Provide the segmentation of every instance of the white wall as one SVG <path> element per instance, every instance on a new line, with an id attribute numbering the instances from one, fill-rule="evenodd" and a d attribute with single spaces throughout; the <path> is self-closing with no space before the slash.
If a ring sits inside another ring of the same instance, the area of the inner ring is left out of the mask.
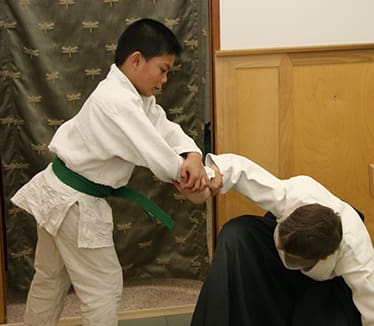
<path id="1" fill-rule="evenodd" d="M 374 0 L 220 0 L 220 18 L 221 50 L 281 47 L 319 45 L 374 43 Z"/>

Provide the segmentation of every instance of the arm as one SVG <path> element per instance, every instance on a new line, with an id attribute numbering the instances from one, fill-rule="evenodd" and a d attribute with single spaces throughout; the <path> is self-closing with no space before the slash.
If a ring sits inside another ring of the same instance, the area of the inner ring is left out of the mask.
<path id="1" fill-rule="evenodd" d="M 87 100 L 87 109 L 82 109 L 79 114 L 82 127 L 82 134 L 87 140 L 87 147 L 91 142 L 95 144 L 103 160 L 106 158 L 117 157 L 132 164 L 149 168 L 160 180 L 167 182 L 180 179 L 180 168 L 183 162 L 183 158 L 174 151 L 151 122 L 148 118 L 139 102 L 139 98 L 130 93 L 126 94 L 114 94 L 93 97 Z M 91 129 L 85 128 L 84 124 L 88 124 L 96 127 Z M 188 151 L 192 147 L 181 145 Z"/>
<path id="2" fill-rule="evenodd" d="M 200 154 L 200 161 L 202 153 L 200 149 L 196 144 L 194 140 L 184 132 L 180 125 L 174 122 L 170 121 L 167 117 L 165 112 L 161 106 L 155 103 L 154 96 L 149 101 L 148 108 L 146 111 L 147 116 L 158 132 L 165 140 L 174 151 L 178 154 L 193 152 Z"/>
<path id="3" fill-rule="evenodd" d="M 374 325 L 374 272 L 372 266 L 363 270 L 350 273 L 343 276 L 344 279 L 348 286 L 351 288 L 353 301 L 357 308 L 361 314 L 362 326 L 370 326 Z"/>
<path id="4" fill-rule="evenodd" d="M 184 190 L 192 192 L 200 191 L 207 186 L 209 181 L 202 162 L 202 155 L 201 151 L 197 146 L 191 137 L 190 137 L 182 130 L 181 126 L 167 119 L 165 112 L 160 105 L 155 103 L 154 97 L 148 98 L 149 102 L 145 111 L 148 117 L 154 126 L 169 145 L 177 154 L 183 154 L 185 159 L 181 167 L 180 175 L 181 175 L 180 185 Z"/>
<path id="5" fill-rule="evenodd" d="M 276 216 L 282 216 L 285 209 L 287 196 L 286 195 L 287 190 L 286 183 L 276 177 L 252 161 L 242 156 L 233 154 L 224 154 L 218 155 L 208 154 L 206 161 L 206 165 L 211 166 L 213 162 L 219 169 L 223 175 L 223 185 L 221 193 L 225 193 L 232 189 L 238 191 L 251 200 L 264 210 L 270 211 Z"/>
<path id="6" fill-rule="evenodd" d="M 349 221 L 349 229 L 345 230 L 341 246 L 342 255 L 337 262 L 335 269 L 336 274 L 343 277 L 345 281 L 352 291 L 352 298 L 354 303 L 361 314 L 363 326 L 370 326 L 374 325 L 374 252 L 370 237 L 365 226 L 361 222 L 357 216 L 353 216 L 357 219 L 357 223 L 352 224 L 352 220 Z"/>

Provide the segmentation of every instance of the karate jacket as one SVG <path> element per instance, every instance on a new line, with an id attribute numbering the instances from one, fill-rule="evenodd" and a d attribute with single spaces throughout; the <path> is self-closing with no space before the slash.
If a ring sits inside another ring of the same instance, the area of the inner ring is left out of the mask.
<path id="1" fill-rule="evenodd" d="M 277 222 L 284 220 L 297 208 L 304 205 L 316 203 L 330 208 L 341 217 L 343 233 L 342 240 L 337 250 L 325 260 L 320 260 L 310 271 L 300 271 L 312 279 L 320 281 L 331 279 L 337 276 L 341 276 L 352 290 L 353 300 L 361 315 L 363 326 L 374 326 L 374 250 L 369 234 L 363 222 L 354 208 L 334 195 L 318 182 L 310 177 L 306 176 L 297 176 L 283 180 L 279 179 L 252 161 L 244 157 L 233 154 L 216 155 L 210 154 L 206 158 L 206 165 L 210 166 L 213 161 L 223 174 L 223 187 L 220 193 L 224 193 L 232 189 L 236 190 L 254 202 L 263 209 L 270 212 L 277 218 Z"/>
<path id="2" fill-rule="evenodd" d="M 79 112 L 72 118 L 59 127 L 49 145 L 49 150 L 57 155 L 73 171 L 96 183 L 118 188 L 127 184 L 136 166 L 142 166 L 150 169 L 156 177 L 165 182 L 171 182 L 180 178 L 180 169 L 183 159 L 180 154 L 190 152 L 202 153 L 193 140 L 185 134 L 179 125 L 167 119 L 166 113 L 156 102 L 154 96 L 145 97 L 140 95 L 128 78 L 113 64 L 108 74 L 87 99 Z M 43 227 L 52 235 L 56 234 L 69 208 L 75 203 L 79 203 L 80 217 L 78 236 L 78 246 L 86 248 L 99 248 L 113 245 L 112 233 L 113 229 L 112 212 L 105 199 L 93 197 L 75 190 L 61 182 L 55 175 L 50 164 L 46 169 L 37 174 L 12 197 L 12 202 L 34 216 L 38 224 Z"/>

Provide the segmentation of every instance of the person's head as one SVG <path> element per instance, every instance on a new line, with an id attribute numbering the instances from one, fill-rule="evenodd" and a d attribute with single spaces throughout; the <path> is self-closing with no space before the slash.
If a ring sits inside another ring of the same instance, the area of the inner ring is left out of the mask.
<path id="1" fill-rule="evenodd" d="M 123 32 L 118 41 L 115 53 L 115 63 L 120 70 L 124 72 L 137 89 L 141 95 L 149 96 L 153 94 L 156 90 L 160 90 L 163 83 L 167 82 L 167 75 L 174 64 L 177 55 L 181 54 L 182 48 L 176 37 L 171 30 L 161 23 L 152 19 L 145 18 L 134 22 Z"/>
<path id="2" fill-rule="evenodd" d="M 136 21 L 128 26 L 119 38 L 115 54 L 115 63 L 119 68 L 131 54 L 138 51 L 147 61 L 154 57 L 164 55 L 164 54 L 177 56 L 181 53 L 182 47 L 174 34 L 171 30 L 161 23 L 155 20 L 147 18 L 144 18 Z"/>
<path id="3" fill-rule="evenodd" d="M 342 238 L 342 226 L 340 216 L 331 209 L 319 204 L 310 204 L 299 207 L 294 211 L 283 221 L 278 224 L 278 242 L 277 247 L 284 251 L 285 257 L 290 265 L 297 265 L 303 267 L 309 267 L 318 261 L 325 259 L 330 255 L 334 253 L 339 246 Z"/>

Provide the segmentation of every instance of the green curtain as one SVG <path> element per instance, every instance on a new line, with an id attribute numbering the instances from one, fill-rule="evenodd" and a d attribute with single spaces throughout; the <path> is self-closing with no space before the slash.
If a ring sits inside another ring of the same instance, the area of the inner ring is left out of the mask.
<path id="1" fill-rule="evenodd" d="M 194 0 L 59 0 L 1 0 L 0 5 L 0 79 L 0 131 L 1 163 L 4 182 L 2 192 L 5 204 L 5 214 L 8 287 L 20 290 L 28 290 L 33 274 L 33 262 L 36 240 L 36 226 L 32 217 L 10 203 L 10 198 L 18 189 L 51 161 L 52 157 L 46 147 L 59 125 L 76 114 L 89 94 L 106 75 L 112 62 L 117 39 L 128 24 L 140 18 L 149 17 L 161 21 L 174 31 L 184 48 L 183 52 L 169 76 L 169 82 L 157 98 L 170 119 L 180 124 L 187 134 L 193 137 L 202 150 L 204 146 L 204 128 L 206 112 L 209 108 L 208 34 L 207 1 Z M 116 199 L 110 200 L 114 215 L 114 236 L 116 248 L 127 279 L 160 278 L 172 277 L 179 278 L 202 279 L 208 268 L 208 254 L 206 240 L 206 207 L 193 205 L 178 194 L 173 185 L 160 182 L 147 169 L 137 168 L 129 185 L 142 192 L 157 203 L 177 221 L 175 228 L 170 232 L 166 227 L 153 221 L 136 205 Z"/>

